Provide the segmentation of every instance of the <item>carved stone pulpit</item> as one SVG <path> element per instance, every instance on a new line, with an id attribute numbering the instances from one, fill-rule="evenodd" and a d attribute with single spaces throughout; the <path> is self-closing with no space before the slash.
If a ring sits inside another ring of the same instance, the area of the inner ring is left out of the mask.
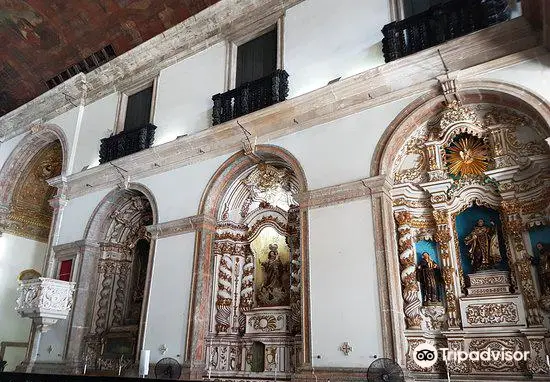
<path id="1" fill-rule="evenodd" d="M 20 285 L 18 289 L 19 293 L 16 310 L 22 317 L 27 317 L 32 319 L 37 330 L 41 332 L 45 332 L 60 319 L 66 319 L 72 307 L 73 301 L 73 294 L 76 283 L 41 277 L 33 279 L 19 281 Z"/>

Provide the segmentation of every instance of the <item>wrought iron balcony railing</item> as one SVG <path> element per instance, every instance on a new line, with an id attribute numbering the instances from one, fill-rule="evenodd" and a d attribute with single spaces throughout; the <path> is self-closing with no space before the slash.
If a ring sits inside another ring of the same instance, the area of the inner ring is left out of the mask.
<path id="1" fill-rule="evenodd" d="M 234 89 L 221 94 L 217 94 L 212 97 L 214 104 L 212 114 L 213 126 L 249 113 L 259 110 L 285 100 L 288 95 L 288 73 L 283 70 L 276 70 L 273 74 L 251 82 L 245 83 Z"/>
<path id="2" fill-rule="evenodd" d="M 105 163 L 127 155 L 129 155 L 148 148 L 152 146 L 154 139 L 154 135 L 156 126 L 152 124 L 147 124 L 142 127 L 131 131 L 125 131 L 107 138 L 101 139 L 100 152 L 100 163 Z"/>
<path id="3" fill-rule="evenodd" d="M 426 11 L 403 20 L 385 25 L 382 30 L 383 36 L 383 50 L 385 61 L 389 62 L 470 33 L 510 19 L 510 9 L 508 5 L 508 0 L 451 0 L 451 1 L 432 7 Z"/>

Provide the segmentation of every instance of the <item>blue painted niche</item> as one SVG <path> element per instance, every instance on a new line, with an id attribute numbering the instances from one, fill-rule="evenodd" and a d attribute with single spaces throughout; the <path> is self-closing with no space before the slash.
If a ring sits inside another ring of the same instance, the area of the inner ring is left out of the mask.
<path id="1" fill-rule="evenodd" d="M 493 209 L 481 206 L 472 206 L 458 215 L 456 219 L 456 226 L 455 228 L 458 236 L 461 262 L 464 274 L 465 275 L 472 273 L 472 268 L 470 260 L 468 256 L 468 248 L 463 239 L 472 231 L 478 219 L 483 219 L 486 225 L 490 225 L 490 222 L 493 221 L 497 228 L 500 252 L 502 257 L 502 260 L 497 267 L 497 269 L 504 270 L 508 270 L 506 250 L 505 242 L 502 229 L 502 225 L 498 211 Z"/>
<path id="2" fill-rule="evenodd" d="M 532 252 L 533 255 L 538 258 L 540 252 L 536 248 L 536 244 L 540 242 L 546 247 L 544 248 L 550 248 L 550 226 L 539 226 L 541 227 L 536 227 L 529 230 L 529 236 L 531 244 Z"/>
<path id="3" fill-rule="evenodd" d="M 437 243 L 435 241 L 427 240 L 422 240 L 415 243 L 416 259 L 416 266 L 420 265 L 420 260 L 422 259 L 422 255 L 425 251 L 430 255 L 431 259 L 436 262 L 439 267 L 441 267 L 441 263 L 439 258 L 438 249 Z M 441 299 L 444 294 L 444 290 L 443 283 L 439 281 L 438 286 L 439 291 L 438 292 Z M 441 278 L 441 270 L 435 274 L 437 274 L 437 278 Z"/>

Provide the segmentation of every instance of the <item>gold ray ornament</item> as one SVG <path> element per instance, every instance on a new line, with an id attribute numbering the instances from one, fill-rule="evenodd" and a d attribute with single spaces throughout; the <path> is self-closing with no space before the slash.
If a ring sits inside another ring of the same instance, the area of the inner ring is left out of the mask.
<path id="1" fill-rule="evenodd" d="M 481 175 L 486 171 L 488 164 L 488 155 L 486 147 L 482 140 L 472 137 L 463 137 L 460 138 L 450 146 L 446 155 L 450 173 L 455 176 L 460 175 L 464 176 L 469 175 Z"/>

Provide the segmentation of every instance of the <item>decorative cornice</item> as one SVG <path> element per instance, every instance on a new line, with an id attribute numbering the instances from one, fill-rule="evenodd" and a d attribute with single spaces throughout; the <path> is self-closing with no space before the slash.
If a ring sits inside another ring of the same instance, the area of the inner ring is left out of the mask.
<path id="1" fill-rule="evenodd" d="M 216 223 L 214 218 L 210 216 L 200 215 L 193 216 L 157 224 L 146 227 L 147 231 L 155 238 L 164 238 L 183 234 L 196 231 L 202 231 L 206 230 L 214 232 Z"/>
<path id="2" fill-rule="evenodd" d="M 73 77 L 22 106 L 0 118 L 0 140 L 4 141 L 28 130 L 32 126 L 51 119 L 75 107 L 92 103 L 116 90 L 126 88 L 137 82 L 154 78 L 160 71 L 197 53 L 221 41 L 235 39 L 247 30 L 260 30 L 272 25 L 284 14 L 285 10 L 304 0 L 225 0 L 215 4 L 96 69 L 91 72 Z"/>
<path id="3" fill-rule="evenodd" d="M 364 72 L 311 92 L 244 116 L 238 119 L 239 124 L 245 127 L 259 144 L 358 112 L 400 99 L 438 89 L 437 77 L 445 73 L 438 50 L 455 72 L 476 66 L 478 70 L 469 70 L 471 76 L 497 69 L 490 61 L 537 46 L 537 36 L 522 18 L 480 31 Z M 242 130 L 235 119 L 209 129 L 112 161 L 118 166 L 127 170 L 131 179 L 136 180 L 225 154 L 236 152 L 242 148 Z M 112 165 L 105 164 L 68 176 L 67 194 L 70 199 L 87 193 L 113 187 L 120 182 L 120 176 Z M 502 66 L 523 61 L 540 52 L 536 49 L 523 55 L 516 55 L 513 60 L 503 60 Z M 418 71 L 419 65 L 427 69 Z M 415 73 L 414 77 L 410 77 L 411 72 Z"/>
<path id="4" fill-rule="evenodd" d="M 99 244 L 88 240 L 80 240 L 68 243 L 57 245 L 52 248 L 55 254 L 56 258 L 65 257 L 73 255 L 86 250 L 97 251 L 99 250 Z"/>
<path id="5" fill-rule="evenodd" d="M 319 189 L 313 190 L 298 194 L 295 197 L 301 208 L 307 208 L 311 209 L 349 202 L 355 200 L 368 198 L 375 193 L 381 192 L 386 183 L 386 176 L 382 175 L 376 177 L 368 178 Z"/>

